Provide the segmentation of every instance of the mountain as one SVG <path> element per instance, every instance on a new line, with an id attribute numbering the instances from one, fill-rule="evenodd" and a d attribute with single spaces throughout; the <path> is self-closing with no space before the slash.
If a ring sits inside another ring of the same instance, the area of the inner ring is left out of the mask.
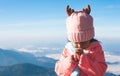
<path id="1" fill-rule="evenodd" d="M 10 66 L 0 66 L 0 76 L 57 76 L 55 72 L 54 73 L 54 68 L 47 68 L 43 67 L 28 63 L 25 63 L 21 64 L 17 64 Z"/>
<path id="2" fill-rule="evenodd" d="M 32 54 L 30 53 L 22 52 L 11 50 L 0 49 L 0 76 L 57 76 L 54 71 L 54 68 L 56 60 L 52 59 L 53 58 L 43 57 L 36 57 Z M 106 72 L 105 76 L 116 76 L 115 74 L 110 72 Z M 116 65 L 120 63 L 116 61 L 114 62 L 106 62 L 110 65 Z M 116 60 L 115 58 L 114 60 Z M 118 76 L 120 76 L 119 74 Z"/>
<path id="3" fill-rule="evenodd" d="M 33 54 L 19 52 L 11 50 L 0 49 L 0 66 L 6 66 L 20 63 L 26 63 L 33 62 L 37 62 L 36 58 L 32 55 Z"/>
<path id="4" fill-rule="evenodd" d="M 53 58 L 43 57 L 37 57 L 37 58 L 40 63 L 39 65 L 47 68 L 53 68 L 54 67 L 57 60 L 51 59 Z"/>
<path id="5" fill-rule="evenodd" d="M 7 66 L 17 64 L 25 63 L 29 63 L 41 66 L 46 67 L 50 67 L 48 68 L 53 67 L 54 67 L 56 60 L 52 59 L 53 58 L 43 57 L 36 57 L 32 54 L 24 52 L 22 52 L 11 50 L 0 49 L 0 66 Z"/>
<path id="6" fill-rule="evenodd" d="M 28 63 L 25 63 L 21 64 L 17 64 L 9 66 L 0 66 L 0 76 L 57 76 L 55 72 L 54 73 L 54 68 L 47 68 L 43 67 Z M 107 73 L 106 71 L 105 76 L 117 76 L 115 74 L 108 72 Z"/>
<path id="7" fill-rule="evenodd" d="M 120 75 L 116 75 L 112 73 L 108 72 L 106 72 L 104 76 L 118 76 Z"/>

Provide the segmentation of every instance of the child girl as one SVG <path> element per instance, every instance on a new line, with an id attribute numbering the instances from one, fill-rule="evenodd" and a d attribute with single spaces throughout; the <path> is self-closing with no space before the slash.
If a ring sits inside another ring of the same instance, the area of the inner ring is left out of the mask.
<path id="1" fill-rule="evenodd" d="M 66 11 L 68 15 L 68 17 L 66 21 L 67 29 L 68 40 L 71 41 L 66 44 L 66 45 L 61 56 L 61 58 L 60 60 L 56 62 L 55 68 L 55 72 L 56 72 L 58 76 L 104 76 L 105 70 L 106 72 L 107 67 L 104 56 L 104 53 L 102 49 L 101 45 L 98 41 L 94 39 L 94 34 L 93 19 L 91 15 L 90 16 L 90 12 L 91 10 L 89 4 L 86 8 L 81 11 L 75 11 L 67 6 Z"/>

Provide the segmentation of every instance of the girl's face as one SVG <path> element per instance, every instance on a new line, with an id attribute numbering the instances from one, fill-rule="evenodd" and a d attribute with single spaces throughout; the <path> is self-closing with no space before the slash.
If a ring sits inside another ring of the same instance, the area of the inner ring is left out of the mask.
<path id="1" fill-rule="evenodd" d="M 75 48 L 79 48 L 84 49 L 88 47 L 90 42 L 90 39 L 89 41 L 81 42 L 74 42 L 73 44 Z"/>

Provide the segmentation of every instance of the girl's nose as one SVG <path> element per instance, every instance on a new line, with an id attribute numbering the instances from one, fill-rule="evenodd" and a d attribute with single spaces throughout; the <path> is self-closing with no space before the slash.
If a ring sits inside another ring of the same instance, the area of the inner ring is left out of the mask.
<path id="1" fill-rule="evenodd" d="M 80 44 L 77 45 L 79 49 L 81 46 Z"/>

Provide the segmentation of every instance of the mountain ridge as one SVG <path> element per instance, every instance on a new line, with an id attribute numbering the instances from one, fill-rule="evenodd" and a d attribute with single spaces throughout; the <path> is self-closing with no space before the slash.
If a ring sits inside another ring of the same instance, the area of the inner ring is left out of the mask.
<path id="1" fill-rule="evenodd" d="M 55 72 L 54 73 L 54 68 L 47 68 L 40 66 L 29 63 L 24 63 L 20 64 L 17 64 L 9 66 L 0 66 L 0 76 L 57 76 Z"/>
<path id="2" fill-rule="evenodd" d="M 0 47 L 0 66 L 7 66 L 16 64 L 29 63 L 41 66 L 46 67 L 50 68 L 48 67 L 54 67 L 55 65 L 56 60 L 52 59 L 53 58 L 43 57 L 36 57 L 33 55 L 29 53 L 23 52 L 22 52 L 11 50 L 1 49 Z"/>

